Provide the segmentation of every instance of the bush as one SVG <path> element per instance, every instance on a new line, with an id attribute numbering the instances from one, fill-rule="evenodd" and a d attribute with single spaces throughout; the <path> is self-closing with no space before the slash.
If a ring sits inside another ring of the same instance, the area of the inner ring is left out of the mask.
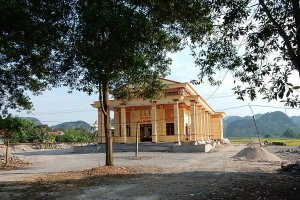
<path id="1" fill-rule="evenodd" d="M 89 142 L 94 140 L 94 139 L 91 133 L 85 129 L 80 128 L 77 128 L 73 129 L 66 129 L 62 131 L 66 134 L 62 135 L 57 135 L 56 137 L 56 141 L 59 142 Z"/>
<path id="2" fill-rule="evenodd" d="M 286 146 L 286 144 L 282 142 L 272 142 L 271 145 L 282 146 Z"/>

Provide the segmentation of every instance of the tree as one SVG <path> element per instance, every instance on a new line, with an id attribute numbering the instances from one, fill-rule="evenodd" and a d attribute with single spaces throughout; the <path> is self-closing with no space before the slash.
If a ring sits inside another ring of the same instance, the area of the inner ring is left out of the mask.
<path id="1" fill-rule="evenodd" d="M 296 134 L 294 130 L 290 128 L 288 128 L 288 129 L 284 131 L 283 136 L 283 137 L 292 138 L 296 137 Z"/>
<path id="2" fill-rule="evenodd" d="M 8 152 L 10 141 L 14 136 L 14 134 L 22 132 L 28 132 L 28 128 L 29 130 L 31 128 L 33 124 L 27 120 L 19 118 L 20 117 L 14 117 L 11 115 L 6 116 L 8 117 L 2 118 L 0 115 L 0 132 L 2 135 L 4 139 L 4 141 L 6 145 L 6 165 L 10 164 L 9 163 L 9 156 Z"/>
<path id="3" fill-rule="evenodd" d="M 32 142 L 39 142 L 46 143 L 48 141 L 49 137 L 49 136 L 48 132 L 52 130 L 47 126 L 49 125 L 38 125 L 34 127 L 31 135 L 30 136 L 29 140 Z"/>
<path id="4" fill-rule="evenodd" d="M 216 79 L 214 75 L 219 71 L 231 72 L 237 86 L 233 88 L 239 99 L 244 100 L 244 96 L 249 96 L 252 101 L 257 97 L 257 93 L 263 94 L 263 98 L 270 100 L 282 99 L 288 105 L 293 107 L 300 106 L 299 95 L 295 94 L 295 89 L 299 89 L 299 86 L 294 86 L 290 81 L 290 76 L 294 69 L 300 73 L 300 13 L 299 0 L 281 1 L 275 0 L 271 1 L 259 0 L 227 0 L 221 1 L 217 0 L 209 1 L 211 5 L 212 15 L 215 20 L 213 29 L 199 44 L 199 46 L 194 46 L 193 54 L 197 57 L 196 64 L 200 67 L 199 80 L 194 80 L 195 83 L 202 83 L 206 77 L 212 85 L 222 84 L 221 80 Z M 197 49 L 201 46 L 198 54 Z"/>
<path id="5" fill-rule="evenodd" d="M 188 35 L 200 37 L 206 29 L 201 26 L 204 22 L 209 21 L 208 15 L 208 11 L 200 1 L 193 2 L 187 1 L 172 1 L 168 2 L 164 1 L 118 1 L 114 0 L 94 1 L 78 1 L 74 23 L 75 34 L 72 39 L 73 43 L 73 69 L 79 76 L 72 76 L 66 77 L 66 84 L 72 88 L 84 91 L 90 94 L 94 92 L 99 93 L 100 108 L 104 115 L 104 121 L 106 144 L 106 165 L 113 165 L 112 146 L 112 138 L 110 125 L 109 92 L 118 90 L 118 94 L 120 98 L 129 98 L 128 94 L 143 94 L 144 98 L 151 99 L 155 98 L 163 87 L 158 78 L 163 77 L 168 74 L 171 61 L 167 56 L 167 52 L 172 52 L 180 50 L 183 44 L 183 39 Z"/>
<path id="6" fill-rule="evenodd" d="M 26 92 L 29 91 L 36 95 L 51 86 L 56 86 L 62 73 L 64 73 L 68 70 L 59 65 L 65 62 L 63 53 L 60 49 L 63 45 L 65 39 L 64 35 L 68 32 L 67 20 L 70 13 L 70 5 L 64 1 L 40 0 L 42 1 L 9 0 L 0 0 L 0 11 L 1 15 L 0 20 L 0 114 L 7 114 L 8 109 L 32 109 L 32 104 Z"/>

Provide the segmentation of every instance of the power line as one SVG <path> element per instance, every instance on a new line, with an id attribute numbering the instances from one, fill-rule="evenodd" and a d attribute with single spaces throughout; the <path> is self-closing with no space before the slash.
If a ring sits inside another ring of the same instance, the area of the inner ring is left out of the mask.
<path id="1" fill-rule="evenodd" d="M 73 113 L 82 112 L 88 112 L 95 111 L 95 109 L 90 108 L 92 109 L 77 110 L 62 111 L 60 112 L 61 111 L 47 112 L 43 112 L 33 113 L 33 115 L 44 115 L 59 114 Z"/>

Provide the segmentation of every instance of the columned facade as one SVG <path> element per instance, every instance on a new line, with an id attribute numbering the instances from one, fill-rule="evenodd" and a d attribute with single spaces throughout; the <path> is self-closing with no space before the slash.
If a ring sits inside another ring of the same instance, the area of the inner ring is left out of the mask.
<path id="1" fill-rule="evenodd" d="M 222 121 L 223 113 L 214 111 L 202 97 L 195 91 L 190 83 L 183 83 L 161 79 L 166 86 L 164 98 L 150 101 L 138 98 L 127 102 L 124 104 L 122 100 L 117 97 L 109 102 L 110 108 L 114 113 L 114 128 L 113 141 L 120 143 L 133 143 L 137 140 L 140 142 L 151 142 L 155 143 L 162 142 L 173 142 L 178 144 L 185 143 L 192 143 L 196 145 L 202 142 L 213 140 L 219 140 L 223 138 L 223 130 Z M 100 104 L 97 100 L 92 106 L 98 109 L 98 143 L 105 143 L 104 122 L 104 118 L 100 108 Z"/>

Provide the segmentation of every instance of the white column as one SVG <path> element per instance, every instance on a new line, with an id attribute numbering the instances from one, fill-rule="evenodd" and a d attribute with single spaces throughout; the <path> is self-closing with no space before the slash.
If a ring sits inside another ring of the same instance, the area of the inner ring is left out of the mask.
<path id="1" fill-rule="evenodd" d="M 206 132 L 207 138 L 206 136 L 207 140 L 210 140 L 210 138 L 209 135 L 210 137 L 209 132 L 209 117 L 208 119 L 209 114 L 207 110 L 206 113 Z"/>
<path id="2" fill-rule="evenodd" d="M 177 139 L 178 145 L 181 145 L 179 130 L 179 111 L 178 100 L 174 100 L 175 104 L 174 102 L 174 134 L 177 135 Z"/>
<path id="3" fill-rule="evenodd" d="M 156 104 L 154 103 L 156 103 L 155 101 L 152 105 L 151 110 L 151 115 L 152 131 L 152 142 L 156 143 L 158 142 L 157 135 L 157 119 L 156 115 L 157 117 L 156 110 Z"/>
<path id="4" fill-rule="evenodd" d="M 200 125 L 201 121 L 200 123 L 201 118 L 200 111 L 200 107 L 198 106 L 196 106 L 196 138 L 197 144 L 200 138 Z"/>
<path id="5" fill-rule="evenodd" d="M 126 110 L 124 106 L 121 106 L 121 141 L 120 139 L 121 143 L 126 143 Z"/>
<path id="6" fill-rule="evenodd" d="M 102 136 L 103 132 L 102 134 L 102 128 L 101 124 L 102 120 L 102 113 L 101 108 L 98 108 L 98 143 L 103 143 L 102 138 L 103 140 Z"/>
<path id="7" fill-rule="evenodd" d="M 190 101 L 191 117 L 191 133 L 192 141 L 194 142 L 198 141 L 196 139 L 196 115 L 195 117 L 196 113 L 196 110 L 195 101 Z"/>
<path id="8" fill-rule="evenodd" d="M 200 109 L 200 114 L 201 120 L 200 118 L 200 123 L 201 129 L 200 127 L 201 133 L 201 141 L 204 141 L 204 113 L 202 109 Z"/>
<path id="9" fill-rule="evenodd" d="M 224 130 L 223 123 L 223 119 L 221 116 L 220 121 L 220 125 L 221 129 L 220 132 L 221 134 L 220 139 L 222 140 L 224 136 L 223 135 L 223 128 Z"/>
<path id="10" fill-rule="evenodd" d="M 207 139 L 207 119 L 206 112 L 207 111 L 203 110 L 203 129 L 204 141 L 208 140 Z"/>
<path id="11" fill-rule="evenodd" d="M 209 130 L 208 128 L 209 132 L 208 130 L 209 138 L 211 140 L 212 140 L 211 133 L 211 116 L 209 112 L 208 114 L 208 126 Z"/>
<path id="12" fill-rule="evenodd" d="M 98 143 L 105 143 L 105 136 L 104 121 L 104 115 L 101 108 L 98 108 Z"/>

